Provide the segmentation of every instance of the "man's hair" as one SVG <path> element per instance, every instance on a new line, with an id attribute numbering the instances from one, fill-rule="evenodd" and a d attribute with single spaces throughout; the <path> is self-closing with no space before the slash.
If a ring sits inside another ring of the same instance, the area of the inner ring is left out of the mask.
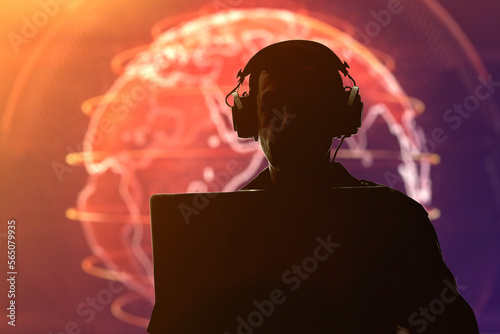
<path id="1" fill-rule="evenodd" d="M 326 47 L 318 43 L 312 44 L 303 44 L 292 41 L 288 41 L 272 47 L 271 47 L 257 57 L 250 76 L 249 85 L 251 95 L 256 95 L 258 91 L 259 76 L 263 70 L 271 74 L 286 75 L 293 75 L 293 71 L 297 73 L 305 71 L 312 75 L 318 76 L 326 84 L 331 85 L 333 91 L 342 94 L 344 90 L 342 78 L 337 67 L 337 64 L 334 58 L 335 54 L 331 50 L 332 56 L 325 52 Z"/>

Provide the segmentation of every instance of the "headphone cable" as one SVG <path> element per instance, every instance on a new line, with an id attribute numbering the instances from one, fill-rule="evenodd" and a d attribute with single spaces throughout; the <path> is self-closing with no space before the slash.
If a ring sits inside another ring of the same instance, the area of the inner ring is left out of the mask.
<path id="1" fill-rule="evenodd" d="M 335 159 L 339 150 L 339 149 L 344 141 L 345 137 L 346 136 L 342 136 L 341 140 L 335 151 L 333 158 L 332 163 L 335 162 Z"/>

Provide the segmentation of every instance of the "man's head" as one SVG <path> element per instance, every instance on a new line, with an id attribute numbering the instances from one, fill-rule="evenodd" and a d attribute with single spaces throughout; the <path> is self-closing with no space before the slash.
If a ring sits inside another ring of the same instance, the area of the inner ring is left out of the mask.
<path id="1" fill-rule="evenodd" d="M 251 110 L 253 119 L 248 119 L 247 123 L 254 123 L 255 128 L 254 136 L 258 138 L 264 153 L 272 166 L 279 168 L 292 164 L 313 163 L 317 160 L 328 158 L 332 138 L 337 135 L 333 129 L 343 121 L 341 116 L 347 97 L 339 71 L 347 76 L 347 64 L 341 62 L 335 54 L 325 46 L 316 42 L 299 40 L 276 43 L 261 50 L 251 59 L 243 71 L 239 73 L 241 79 L 250 73 L 250 95 L 245 98 L 245 111 Z M 239 117 L 235 113 L 233 108 L 233 118 Z"/>

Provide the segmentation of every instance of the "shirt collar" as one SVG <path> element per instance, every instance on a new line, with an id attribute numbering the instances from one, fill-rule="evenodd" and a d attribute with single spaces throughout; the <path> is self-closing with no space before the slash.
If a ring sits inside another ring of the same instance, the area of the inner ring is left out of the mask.
<path id="1" fill-rule="evenodd" d="M 330 163 L 331 171 L 328 178 L 325 180 L 326 184 L 332 187 L 343 187 L 362 186 L 362 183 L 357 179 L 351 175 L 343 165 L 337 162 Z M 251 181 L 245 186 L 240 190 L 261 189 L 273 189 L 273 184 L 270 177 L 269 167 L 267 167 L 262 171 Z"/>

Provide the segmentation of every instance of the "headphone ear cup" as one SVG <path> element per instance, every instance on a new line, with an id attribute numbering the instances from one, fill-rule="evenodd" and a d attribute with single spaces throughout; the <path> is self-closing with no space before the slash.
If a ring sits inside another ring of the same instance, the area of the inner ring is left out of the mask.
<path id="1" fill-rule="evenodd" d="M 348 121 L 347 123 L 350 127 L 349 132 L 350 132 L 349 136 L 352 135 L 357 134 L 358 130 L 361 126 L 362 122 L 363 103 L 361 99 L 361 95 L 359 93 L 359 87 L 353 86 L 349 93 L 348 103 L 347 107 L 348 111 Z"/>
<path id="2" fill-rule="evenodd" d="M 333 126 L 333 137 L 341 138 L 342 136 L 348 137 L 357 134 L 359 128 L 361 127 L 362 119 L 363 102 L 361 101 L 361 97 L 359 93 L 359 87 L 355 86 L 353 87 L 346 87 L 344 93 L 344 99 L 339 110 L 335 114 L 335 118 Z"/>
<path id="3" fill-rule="evenodd" d="M 237 134 L 239 138 L 253 138 L 256 142 L 258 138 L 257 123 L 257 114 L 256 109 L 254 103 L 254 99 L 245 93 L 241 97 L 236 91 L 231 95 L 233 95 L 234 104 L 232 107 L 233 127 Z"/>

